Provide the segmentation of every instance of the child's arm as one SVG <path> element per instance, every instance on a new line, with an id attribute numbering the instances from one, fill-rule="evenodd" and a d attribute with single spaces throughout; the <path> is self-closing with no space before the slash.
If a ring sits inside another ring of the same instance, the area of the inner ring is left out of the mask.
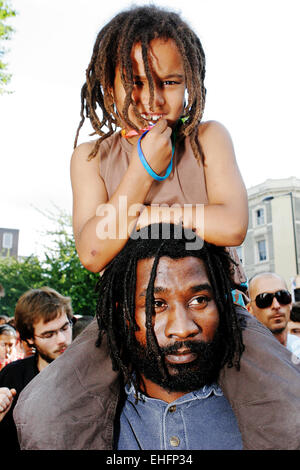
<path id="1" fill-rule="evenodd" d="M 205 207 L 204 218 L 204 239 L 208 242 L 223 246 L 237 246 L 241 244 L 246 236 L 248 225 L 248 198 L 246 189 L 238 167 L 236 161 L 234 150 L 231 138 L 227 130 L 220 123 L 214 122 L 209 122 L 200 127 L 199 132 L 199 137 L 203 150 L 205 158 L 205 165 L 204 167 L 208 198 L 209 204 Z"/>
<path id="2" fill-rule="evenodd" d="M 178 223 L 182 221 L 183 225 L 193 229 L 208 242 L 223 246 L 239 246 L 243 241 L 247 232 L 248 220 L 248 202 L 246 189 L 237 165 L 230 135 L 220 123 L 213 121 L 199 125 L 199 138 L 204 155 L 204 168 L 208 200 L 208 204 L 204 206 L 204 218 L 200 216 L 201 212 L 194 207 L 186 208 L 183 215 L 182 208 L 170 208 L 148 207 L 141 215 L 137 223 L 138 229 L 151 223 L 160 222 L 171 222 Z M 204 219 L 204 227 L 202 224 Z"/>
<path id="3" fill-rule="evenodd" d="M 152 177 L 145 171 L 138 157 L 136 145 L 133 149 L 129 166 L 116 191 L 109 201 L 104 182 L 100 176 L 99 167 L 99 155 L 88 162 L 88 156 L 92 149 L 93 143 L 85 143 L 77 147 L 73 153 L 71 163 L 71 177 L 73 193 L 73 228 L 77 252 L 81 262 L 86 268 L 93 272 L 99 272 L 116 256 L 126 243 L 139 215 L 138 210 L 142 206 L 153 181 Z M 143 138 L 143 145 L 151 163 L 152 168 L 158 173 L 164 172 L 171 158 L 172 148 L 170 139 L 172 130 L 167 126 L 167 121 L 162 120 Z M 104 228 L 109 232 L 109 227 L 111 230 L 106 239 L 99 237 Z M 125 206 L 119 203 L 121 197 L 125 197 L 126 202 Z M 128 216 L 128 210 L 135 208 L 135 213 Z"/>

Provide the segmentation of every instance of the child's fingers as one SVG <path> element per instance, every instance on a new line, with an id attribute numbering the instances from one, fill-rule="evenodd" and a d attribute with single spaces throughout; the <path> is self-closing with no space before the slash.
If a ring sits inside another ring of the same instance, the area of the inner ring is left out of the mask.
<path id="1" fill-rule="evenodd" d="M 172 129 L 168 126 L 168 124 L 167 120 L 163 119 L 160 119 L 156 125 L 148 132 L 150 132 L 154 134 L 162 134 L 166 133 L 168 137 L 170 137 L 172 133 Z"/>

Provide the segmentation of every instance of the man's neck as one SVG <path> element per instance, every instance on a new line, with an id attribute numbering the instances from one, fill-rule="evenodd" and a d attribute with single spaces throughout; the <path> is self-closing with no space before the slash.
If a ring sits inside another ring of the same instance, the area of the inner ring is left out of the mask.
<path id="1" fill-rule="evenodd" d="M 141 392 L 151 398 L 154 398 L 159 399 L 168 403 L 171 403 L 179 398 L 184 395 L 188 393 L 189 392 L 170 392 L 163 388 L 159 385 L 155 383 L 144 378 L 143 377 L 144 381 L 145 387 L 141 387 Z"/>
<path id="2" fill-rule="evenodd" d="M 48 367 L 49 363 L 38 354 L 37 359 L 37 367 L 40 373 L 47 365 Z"/>

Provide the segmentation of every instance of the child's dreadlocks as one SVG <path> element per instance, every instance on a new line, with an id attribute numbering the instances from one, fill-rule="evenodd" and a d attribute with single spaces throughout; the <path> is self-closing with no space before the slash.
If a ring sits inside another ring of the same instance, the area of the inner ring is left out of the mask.
<path id="1" fill-rule="evenodd" d="M 197 136 L 198 125 L 201 121 L 204 109 L 206 91 L 204 86 L 205 70 L 205 55 L 199 39 L 187 24 L 175 13 L 167 11 L 156 6 L 146 6 L 129 9 L 115 16 L 99 33 L 95 43 L 91 60 L 86 72 L 86 80 L 81 91 L 81 120 L 77 130 L 74 147 L 76 147 L 79 133 L 86 117 L 89 118 L 94 129 L 94 134 L 100 135 L 89 157 L 90 159 L 96 156 L 101 142 L 114 133 L 121 124 L 110 91 L 113 86 L 116 67 L 120 65 L 121 77 L 126 94 L 122 116 L 130 128 L 138 130 L 135 124 L 130 121 L 128 114 L 129 105 L 132 105 L 135 115 L 143 126 L 145 123 L 132 99 L 133 77 L 131 58 L 132 47 L 137 43 L 141 43 L 143 59 L 150 90 L 150 108 L 153 104 L 154 96 L 153 79 L 149 62 L 148 53 L 149 43 L 156 38 L 173 39 L 182 57 L 186 76 L 186 85 L 188 93 L 188 101 L 185 106 L 183 116 L 186 117 L 177 134 L 177 139 L 190 136 L 192 149 L 197 159 L 202 158 L 201 148 Z M 101 107 L 102 115 L 101 120 L 97 113 L 97 106 Z"/>
<path id="2" fill-rule="evenodd" d="M 100 331 L 98 343 L 100 346 L 103 332 L 107 335 L 114 370 L 122 371 L 125 381 L 134 380 L 130 366 L 130 352 L 134 339 L 134 332 L 138 329 L 135 319 L 135 299 L 137 262 L 142 259 L 155 258 L 146 295 L 146 321 L 147 343 L 154 353 L 160 357 L 159 348 L 152 325 L 153 312 L 154 285 L 157 267 L 159 260 L 162 256 L 178 259 L 190 256 L 202 259 L 207 267 L 207 271 L 220 317 L 220 331 L 224 339 L 225 351 L 221 366 L 227 364 L 230 368 L 234 365 L 239 368 L 243 347 L 241 327 L 233 302 L 231 291 L 232 287 L 232 261 L 224 247 L 218 247 L 205 242 L 200 250 L 188 250 L 185 244 L 195 236 L 195 233 L 185 230 L 181 238 L 177 236 L 179 227 L 165 224 L 155 224 L 144 228 L 139 232 L 140 236 L 137 240 L 129 239 L 125 247 L 114 260 L 110 263 L 98 285 L 99 294 L 96 313 Z M 169 239 L 165 239 L 165 233 L 171 234 Z M 157 234 L 154 239 L 150 237 L 153 233 Z"/>

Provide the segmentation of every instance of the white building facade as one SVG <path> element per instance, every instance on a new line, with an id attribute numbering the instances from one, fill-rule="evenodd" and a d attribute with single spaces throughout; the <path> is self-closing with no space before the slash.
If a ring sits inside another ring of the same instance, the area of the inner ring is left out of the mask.
<path id="1" fill-rule="evenodd" d="M 243 244 L 237 250 L 248 278 L 250 278 L 255 274 L 268 271 L 275 272 L 285 279 L 290 289 L 299 274 L 300 256 L 300 179 L 293 177 L 284 179 L 269 179 L 262 183 L 248 189 L 249 217 L 249 223 L 247 235 Z"/>

